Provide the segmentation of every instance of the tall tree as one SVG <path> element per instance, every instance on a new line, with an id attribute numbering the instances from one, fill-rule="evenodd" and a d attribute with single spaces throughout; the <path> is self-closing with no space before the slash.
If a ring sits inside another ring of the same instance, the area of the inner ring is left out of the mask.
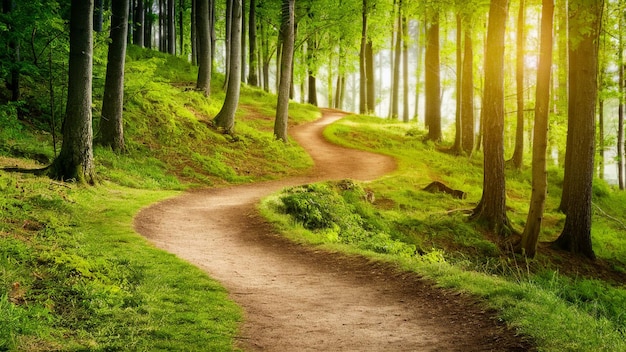
<path id="1" fill-rule="evenodd" d="M 622 7 L 623 2 L 619 0 L 619 13 L 620 11 L 618 22 L 618 62 L 619 78 L 618 89 L 619 99 L 618 116 L 617 147 L 616 153 L 618 170 L 618 186 L 620 190 L 625 190 L 624 159 L 624 115 L 626 106 L 626 95 L 625 68 L 626 70 L 623 54 L 624 49 L 623 34 L 623 28 L 624 16 Z"/>
<path id="2" fill-rule="evenodd" d="M 66 114 L 63 126 L 63 141 L 60 153 L 54 161 L 50 170 L 52 178 L 67 180 L 73 179 L 80 182 L 95 183 L 95 174 L 93 160 L 93 137 L 91 104 L 92 106 L 92 87 L 93 19 L 92 14 L 94 6 L 94 0 L 72 0 L 70 18 L 70 50 L 68 66 L 68 84 Z"/>
<path id="3" fill-rule="evenodd" d="M 167 52 L 172 55 L 176 55 L 176 32 L 175 27 L 176 29 L 175 10 L 175 0 L 166 0 L 167 4 Z"/>
<path id="4" fill-rule="evenodd" d="M 248 83 L 252 86 L 259 86 L 257 70 L 258 70 L 257 47 L 257 33 L 256 10 L 256 0 L 250 0 L 249 19 L 248 17 L 249 25 L 249 68 Z"/>
<path id="5" fill-rule="evenodd" d="M 144 46 L 144 37 L 143 33 L 145 24 L 144 0 L 135 0 L 135 7 L 133 10 L 133 44 L 142 47 Z"/>
<path id="6" fill-rule="evenodd" d="M 426 37 L 425 64 L 426 69 L 425 74 L 425 119 L 428 130 L 428 139 L 434 141 L 440 141 L 442 137 L 441 124 L 441 93 L 440 70 L 440 54 L 439 31 L 439 9 L 433 9 L 433 13 L 429 15 L 427 20 Z"/>
<path id="7" fill-rule="evenodd" d="M 294 12 L 295 0 L 282 0 L 281 23 L 281 39 L 282 43 L 281 64 L 281 71 L 279 88 L 275 123 L 274 128 L 274 134 L 277 139 L 287 142 L 288 138 L 287 130 L 289 98 L 291 84 L 292 66 L 294 47 Z"/>
<path id="8" fill-rule="evenodd" d="M 403 9 L 402 16 L 402 26 L 403 48 L 402 53 L 403 61 L 402 59 L 403 65 L 402 75 L 403 79 L 403 122 L 408 123 L 410 118 L 409 109 L 409 53 L 409 47 L 408 42 L 409 36 L 408 21 L 406 11 L 407 10 Z"/>
<path id="9" fill-rule="evenodd" d="M 462 147 L 462 139 L 463 127 L 461 118 L 462 100 L 462 88 L 463 78 L 462 74 L 463 64 L 463 56 L 462 52 L 463 44 L 463 23 L 461 14 L 457 12 L 456 17 L 456 72 L 457 76 L 456 83 L 456 94 L 455 129 L 455 140 L 453 148 L 455 152 L 460 154 L 463 152 Z"/>
<path id="10" fill-rule="evenodd" d="M 363 114 L 367 113 L 367 82 L 366 59 L 367 30 L 367 0 L 363 0 L 362 3 L 361 41 L 359 59 L 359 71 L 360 75 L 359 94 L 359 113 Z"/>
<path id="11" fill-rule="evenodd" d="M 550 93 L 553 39 L 552 40 L 554 9 L 554 0 L 542 0 L 542 7 L 540 53 L 537 74 L 535 117 L 533 139 L 532 174 L 532 191 L 530 205 L 526 225 L 519 245 L 517 249 L 522 251 L 529 257 L 534 257 L 536 252 L 537 244 L 542 223 L 547 193 L 547 162 L 546 158 L 548 138 L 548 123 L 550 107 Z"/>
<path id="12" fill-rule="evenodd" d="M 517 49 L 516 68 L 516 84 L 517 94 L 516 98 L 517 106 L 517 111 L 516 113 L 517 119 L 515 145 L 514 152 L 511 160 L 516 169 L 521 169 L 523 164 L 524 136 L 524 65 L 525 63 L 524 58 L 525 52 L 524 48 L 525 38 L 525 0 L 520 0 L 517 25 L 516 42 Z M 544 12 L 546 5 L 544 3 Z"/>
<path id="13" fill-rule="evenodd" d="M 100 144 L 111 147 L 114 151 L 120 151 L 124 150 L 123 118 L 124 72 L 128 24 L 129 0 L 112 0 L 110 39 L 103 101 L 102 112 L 102 116 L 100 122 Z"/>
<path id="14" fill-rule="evenodd" d="M 212 69 L 211 48 L 211 37 L 210 13 L 210 3 L 214 0 L 196 0 L 196 22 L 197 26 L 196 30 L 198 51 L 198 66 L 199 66 L 196 89 L 200 91 L 207 97 L 210 95 L 210 89 Z"/>
<path id="15" fill-rule="evenodd" d="M 241 17 L 242 15 L 241 0 L 232 0 L 231 9 L 231 21 L 230 56 L 228 85 L 227 87 L 225 100 L 221 109 L 214 119 L 215 126 L 221 128 L 227 133 L 233 133 L 235 117 L 235 113 L 238 106 L 241 82 L 241 76 L 240 72 L 241 66 Z"/>
<path id="16" fill-rule="evenodd" d="M 397 1 L 397 17 L 395 21 L 395 41 L 393 57 L 393 75 L 391 95 L 391 102 L 390 119 L 398 119 L 399 111 L 399 90 L 401 77 L 400 75 L 401 71 L 402 27 L 402 0 Z"/>
<path id="17" fill-rule="evenodd" d="M 500 235 L 508 231 L 509 222 L 506 213 L 506 202 L 504 164 L 504 44 L 506 21 L 509 4 L 509 0 L 492 0 L 490 4 L 485 57 L 490 59 L 485 60 L 485 84 L 483 100 L 484 126 L 483 124 L 484 168 L 483 191 L 481 200 L 473 212 L 472 217 L 486 222 L 489 228 Z"/>
<path id="18" fill-rule="evenodd" d="M 9 78 L 6 81 L 6 85 L 11 92 L 11 101 L 17 101 L 21 98 L 20 81 L 20 71 L 19 67 L 20 55 L 20 48 L 19 41 L 14 38 L 10 38 L 9 43 L 9 49 L 11 57 L 11 66 Z M 2 7 L 3 14 L 9 14 L 14 10 L 15 6 L 14 0 L 3 0 Z M 14 36 L 17 31 L 14 24 L 9 21 L 10 36 Z"/>
<path id="19" fill-rule="evenodd" d="M 566 196 L 564 188 L 563 198 L 566 199 L 566 218 L 563 231 L 554 243 L 555 247 L 585 256 L 591 259 L 595 258 L 591 243 L 592 193 L 592 186 L 594 171 L 596 102 L 598 86 L 597 78 L 598 68 L 598 49 L 604 1 L 569 0 L 569 66 L 568 137 L 576 142 L 568 146 L 566 152 L 570 157 L 566 155 L 565 180 L 569 185 Z"/>
<path id="20" fill-rule="evenodd" d="M 462 129 L 461 138 L 462 150 L 467 153 L 471 154 L 474 148 L 475 131 L 474 110 L 474 90 L 473 57 L 472 26 L 471 21 L 466 21 L 462 74 L 461 101 L 461 123 Z"/>

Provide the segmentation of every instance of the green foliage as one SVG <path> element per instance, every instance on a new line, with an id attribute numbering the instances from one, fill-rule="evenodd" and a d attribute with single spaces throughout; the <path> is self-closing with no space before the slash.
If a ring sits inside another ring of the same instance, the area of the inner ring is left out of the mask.
<path id="1" fill-rule="evenodd" d="M 336 242 L 353 245 L 360 249 L 377 253 L 397 255 L 401 257 L 412 257 L 416 252 L 415 245 L 405 243 L 396 239 L 384 230 L 389 230 L 376 221 L 370 207 L 366 206 L 365 193 L 361 186 L 350 180 L 344 180 L 337 183 L 323 183 L 301 186 L 285 190 L 280 199 L 280 211 L 289 215 L 306 229 L 317 231 L 321 236 L 331 242 Z"/>

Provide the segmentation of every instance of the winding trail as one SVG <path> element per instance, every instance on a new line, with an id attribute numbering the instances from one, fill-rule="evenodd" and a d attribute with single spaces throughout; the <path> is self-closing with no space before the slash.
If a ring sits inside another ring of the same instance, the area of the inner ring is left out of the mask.
<path id="1" fill-rule="evenodd" d="M 394 159 L 380 155 L 338 147 L 327 142 L 322 136 L 323 128 L 344 115 L 326 109 L 323 118 L 315 122 L 293 128 L 291 134 L 312 156 L 316 165 L 308 176 L 239 186 L 190 192 L 143 209 L 135 219 L 135 229 L 158 247 L 175 254 L 201 268 L 227 288 L 231 298 L 246 311 L 237 346 L 248 351 L 528 351 L 532 346 L 500 322 L 478 302 L 470 298 L 435 288 L 414 274 L 397 272 L 390 266 L 358 257 L 325 252 L 290 242 L 279 235 L 256 211 L 255 204 L 263 197 L 284 187 L 322 180 L 349 178 L 365 181 L 374 179 L 394 170 L 396 166 Z"/>

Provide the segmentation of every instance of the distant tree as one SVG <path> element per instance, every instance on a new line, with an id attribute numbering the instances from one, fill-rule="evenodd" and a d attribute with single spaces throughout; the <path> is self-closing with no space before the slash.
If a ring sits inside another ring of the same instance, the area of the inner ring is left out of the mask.
<path id="1" fill-rule="evenodd" d="M 72 0 L 70 18 L 70 50 L 68 68 L 68 84 L 66 114 L 63 126 L 63 141 L 60 153 L 54 161 L 50 169 L 51 177 L 58 179 L 67 180 L 74 179 L 80 182 L 95 183 L 95 174 L 93 160 L 93 137 L 91 104 L 92 106 L 92 87 L 93 19 L 92 15 L 94 6 L 94 0 Z"/>
<path id="2" fill-rule="evenodd" d="M 287 142 L 288 140 L 287 128 L 288 116 L 289 96 L 291 84 L 292 66 L 294 47 L 294 12 L 295 0 L 282 0 L 281 29 L 282 52 L 281 53 L 281 70 L 276 115 L 274 130 L 274 134 L 277 139 Z"/>
<path id="3" fill-rule="evenodd" d="M 143 33 L 145 24 L 144 0 L 135 0 L 135 7 L 133 10 L 133 27 L 132 25 L 133 33 L 133 44 L 142 47 L 144 46 L 144 37 Z"/>
<path id="4" fill-rule="evenodd" d="M 504 164 L 504 44 L 506 21 L 509 4 L 509 0 L 492 0 L 490 4 L 485 57 L 490 59 L 485 60 L 485 84 L 483 100 L 484 122 L 483 130 L 484 162 L 484 168 L 483 191 L 481 200 L 473 212 L 472 218 L 484 221 L 490 229 L 499 234 L 505 234 L 509 229 L 509 223 L 506 213 L 506 202 Z"/>
<path id="5" fill-rule="evenodd" d="M 10 66 L 10 71 L 9 78 L 6 79 L 6 86 L 11 92 L 11 101 L 19 101 L 21 96 L 20 83 L 20 72 L 19 68 L 20 54 L 20 47 L 19 42 L 16 37 L 18 31 L 12 17 L 10 15 L 13 10 L 14 12 L 15 4 L 14 0 L 3 0 L 2 5 L 2 12 L 8 15 L 9 20 L 7 21 L 9 31 L 8 36 L 10 36 L 8 43 L 9 54 L 11 62 L 6 66 Z"/>
<path id="6" fill-rule="evenodd" d="M 393 58 L 393 74 L 391 96 L 391 100 L 390 119 L 398 119 L 399 113 L 399 95 L 401 76 L 402 36 L 403 38 L 402 27 L 402 0 L 397 1 L 397 17 L 395 20 L 395 40 Z"/>
<path id="7" fill-rule="evenodd" d="M 463 23 L 461 14 L 460 12 L 456 14 L 456 72 L 457 76 L 456 83 L 456 95 L 455 128 L 455 141 L 452 149 L 457 153 L 461 154 L 463 152 L 462 145 L 463 124 L 461 119 L 462 99 L 463 99 L 462 92 L 463 74 L 462 76 L 463 66 Z"/>
<path id="8" fill-rule="evenodd" d="M 256 8 L 256 0 L 250 0 L 249 19 L 248 17 L 249 25 L 249 68 L 248 83 L 252 86 L 259 86 L 257 70 L 258 70 L 257 36 Z"/>
<path id="9" fill-rule="evenodd" d="M 102 32 L 103 28 L 104 6 L 103 0 L 95 0 L 94 4 L 93 17 L 93 30 L 97 32 Z"/>
<path id="10" fill-rule="evenodd" d="M 176 33 L 175 0 L 166 0 L 167 6 L 167 52 L 172 55 L 176 55 Z"/>
<path id="11" fill-rule="evenodd" d="M 215 116 L 214 122 L 216 127 L 223 128 L 226 133 L 232 133 L 234 127 L 235 113 L 238 106 L 241 81 L 240 67 L 241 61 L 241 20 L 242 13 L 241 4 L 241 0 L 232 0 L 231 22 L 230 55 L 228 82 L 225 99 L 222 107 L 219 113 Z"/>
<path id="12" fill-rule="evenodd" d="M 535 114 L 533 140 L 532 173 L 532 193 L 526 225 L 519 244 L 516 249 L 524 253 L 531 258 L 535 256 L 538 240 L 543 218 L 547 193 L 547 174 L 546 170 L 547 164 L 548 123 L 550 108 L 550 94 L 553 36 L 554 0 L 542 0 L 542 5 L 540 53 L 537 75 Z"/>
<path id="13" fill-rule="evenodd" d="M 569 0 L 569 65 L 568 138 L 575 142 L 567 146 L 564 182 L 568 183 L 568 188 L 563 190 L 562 203 L 565 199 L 566 218 L 563 230 L 553 245 L 558 248 L 582 255 L 591 259 L 595 258 L 591 240 L 592 198 L 592 187 L 594 171 L 596 102 L 598 87 L 597 81 L 598 67 L 598 49 L 604 1 Z"/>
<path id="14" fill-rule="evenodd" d="M 100 123 L 100 144 L 111 147 L 113 150 L 120 151 L 124 150 L 123 116 L 124 78 L 124 72 L 126 49 L 128 24 L 129 0 L 112 0 L 110 39 L 103 101 L 102 112 Z"/>
<path id="15" fill-rule="evenodd" d="M 442 137 L 441 124 L 441 93 L 440 70 L 440 52 L 439 29 L 439 10 L 434 8 L 434 12 L 429 14 L 427 19 L 426 30 L 425 70 L 425 119 L 428 130 L 428 139 L 432 141 L 440 141 Z"/>
<path id="16" fill-rule="evenodd" d="M 199 69 L 197 78 L 196 89 L 200 91 L 207 97 L 210 95 L 210 90 L 212 69 L 211 48 L 211 40 L 210 7 L 210 3 L 214 0 L 196 0 L 196 30 L 197 40 L 198 62 Z"/>
<path id="17" fill-rule="evenodd" d="M 366 107 L 367 97 L 367 84 L 366 67 L 365 54 L 367 39 L 367 0 L 363 0 L 362 4 L 361 41 L 359 57 L 359 71 L 360 75 L 359 94 L 359 113 L 363 114 L 367 113 Z"/>
<path id="18" fill-rule="evenodd" d="M 473 69 L 474 63 L 473 58 L 474 54 L 473 50 L 472 31 L 471 23 L 467 23 L 465 27 L 463 63 L 462 70 L 461 103 L 461 124 L 462 128 L 461 139 L 462 150 L 467 153 L 471 154 L 474 148 L 475 131 L 474 108 L 474 76 Z"/>
<path id="19" fill-rule="evenodd" d="M 525 52 L 524 48 L 525 38 L 525 0 L 520 0 L 517 25 L 516 44 L 517 48 L 516 69 L 516 87 L 517 93 L 516 97 L 517 107 L 517 111 L 516 113 L 517 119 L 515 145 L 514 152 L 511 161 L 516 169 L 521 169 L 523 165 L 524 137 L 524 58 Z"/>

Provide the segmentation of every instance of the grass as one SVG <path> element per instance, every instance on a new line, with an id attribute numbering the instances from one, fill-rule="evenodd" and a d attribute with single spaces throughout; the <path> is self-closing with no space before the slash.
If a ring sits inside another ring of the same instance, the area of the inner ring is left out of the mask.
<path id="1" fill-rule="evenodd" d="M 221 134 L 211 127 L 210 120 L 218 112 L 224 97 L 219 76 L 214 77 L 213 95 L 208 99 L 193 90 L 196 71 L 185 60 L 130 45 L 127 64 L 124 121 L 127 152 L 119 154 L 97 146 L 94 152 L 99 184 L 93 187 L 57 182 L 31 175 L 0 172 L 0 350 L 18 351 L 67 350 L 107 350 L 160 351 L 233 350 L 242 312 L 229 298 L 226 291 L 199 269 L 155 247 L 132 229 L 133 216 L 143 207 L 176 195 L 189 188 L 252 182 L 303 173 L 312 165 L 311 159 L 300 146 L 275 141 L 272 135 L 275 96 L 244 86 L 234 136 Z M 41 167 L 55 158 L 51 134 L 36 127 L 46 124 L 24 114 L 28 107 L 21 106 L 21 119 L 17 118 L 18 107 L 10 104 L 0 107 L 0 166 Z M 311 106 L 293 104 L 290 109 L 291 125 L 313 120 L 320 112 Z M 97 135 L 103 80 L 96 80 L 94 88 L 94 129 Z"/>
<path id="2" fill-rule="evenodd" d="M 482 192 L 482 162 L 479 155 L 472 158 L 451 155 L 433 144 L 422 142 L 423 132 L 411 124 L 394 123 L 380 119 L 355 116 L 336 122 L 325 131 L 326 137 L 339 144 L 391 155 L 398 159 L 399 168 L 393 175 L 365 184 L 355 184 L 350 192 L 334 183 L 324 183 L 288 190 L 265 199 L 261 206 L 261 211 L 293 240 L 398 263 L 405 270 L 415 271 L 436 281 L 438 285 L 481 297 L 518 331 L 533 338 L 540 351 L 609 351 L 626 350 L 625 280 L 626 248 L 623 235 L 626 210 L 625 192 L 614 191 L 599 179 L 594 184 L 594 203 L 596 207 L 592 236 L 598 260 L 593 262 L 552 250 L 542 244 L 535 260 L 512 255 L 502 248 L 502 240 L 482 230 L 481 225 L 467 221 L 467 211 L 472 209 L 479 200 Z M 530 195 L 530 168 L 522 171 L 507 170 L 507 197 L 508 215 L 517 230 L 523 229 Z M 550 185 L 544 224 L 540 240 L 547 243 L 559 235 L 565 217 L 557 211 L 563 171 L 552 167 L 549 171 Z M 420 190 L 434 179 L 467 192 L 467 199 L 459 200 L 446 195 L 428 193 Z M 358 193 L 364 187 L 374 192 L 376 200 L 371 205 Z M 354 215 L 350 218 L 336 216 L 347 212 Z"/>

